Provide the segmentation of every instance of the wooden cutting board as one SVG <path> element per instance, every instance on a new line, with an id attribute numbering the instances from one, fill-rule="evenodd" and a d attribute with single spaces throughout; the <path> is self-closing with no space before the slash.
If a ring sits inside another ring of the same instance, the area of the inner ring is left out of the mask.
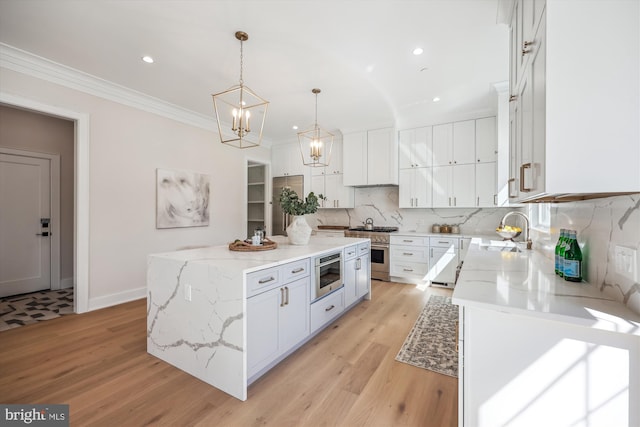
<path id="1" fill-rule="evenodd" d="M 333 225 L 319 225 L 316 227 L 320 230 L 346 230 L 350 227 L 347 226 Z"/>

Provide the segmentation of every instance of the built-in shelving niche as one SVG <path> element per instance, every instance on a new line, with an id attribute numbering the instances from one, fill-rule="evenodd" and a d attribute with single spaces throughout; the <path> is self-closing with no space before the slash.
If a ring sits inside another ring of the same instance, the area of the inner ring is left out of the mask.
<path id="1" fill-rule="evenodd" d="M 249 161 L 247 169 L 247 237 L 253 236 L 255 228 L 262 227 L 264 230 L 266 222 L 266 212 L 267 170 L 265 164 Z"/>

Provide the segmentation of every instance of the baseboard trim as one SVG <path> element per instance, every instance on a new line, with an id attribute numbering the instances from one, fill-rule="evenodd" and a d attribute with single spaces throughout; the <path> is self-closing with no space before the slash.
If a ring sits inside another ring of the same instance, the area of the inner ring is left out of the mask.
<path id="1" fill-rule="evenodd" d="M 128 302 L 146 297 L 146 287 L 143 287 L 117 293 L 89 299 L 89 304 L 88 311 L 92 311 Z"/>
<path id="2" fill-rule="evenodd" d="M 74 288 L 74 281 L 73 277 L 68 277 L 70 278 L 64 278 L 60 280 L 60 289 Z"/>

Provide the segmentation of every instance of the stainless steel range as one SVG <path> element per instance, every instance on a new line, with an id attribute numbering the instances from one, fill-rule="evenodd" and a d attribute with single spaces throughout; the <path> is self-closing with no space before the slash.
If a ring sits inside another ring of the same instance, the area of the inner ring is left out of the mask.
<path id="1" fill-rule="evenodd" d="M 390 270 L 389 255 L 390 233 L 397 232 L 399 227 L 374 227 L 370 230 L 366 230 L 365 227 L 357 227 L 345 230 L 344 237 L 350 237 L 369 238 L 371 241 L 371 278 L 386 281 L 390 281 Z"/>

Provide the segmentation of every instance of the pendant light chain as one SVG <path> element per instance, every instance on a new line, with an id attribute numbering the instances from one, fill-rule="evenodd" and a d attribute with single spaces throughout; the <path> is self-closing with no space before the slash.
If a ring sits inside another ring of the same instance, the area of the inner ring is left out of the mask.
<path id="1" fill-rule="evenodd" d="M 240 82 L 239 80 L 240 86 L 243 86 L 243 41 L 241 38 L 240 42 L 241 46 L 240 47 Z"/>

